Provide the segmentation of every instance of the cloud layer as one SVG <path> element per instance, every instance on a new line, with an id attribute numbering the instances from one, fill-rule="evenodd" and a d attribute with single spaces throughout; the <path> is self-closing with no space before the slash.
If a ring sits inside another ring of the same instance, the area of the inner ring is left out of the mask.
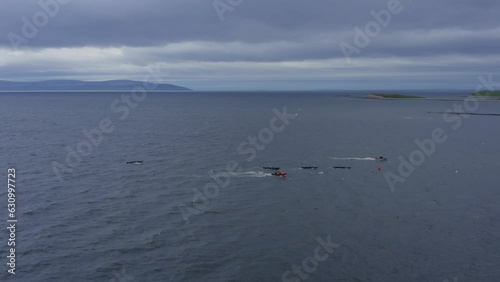
<path id="1" fill-rule="evenodd" d="M 365 33 L 367 25 L 375 20 L 373 14 L 387 15 L 388 6 L 398 4 L 392 0 L 317 0 L 313 1 L 293 0 L 243 0 L 236 6 L 237 0 L 151 0 L 143 1 L 121 0 L 55 0 L 23 1 L 7 0 L 0 3 L 0 79 L 21 80 L 34 80 L 52 78 L 71 78 L 93 80 L 128 78 L 141 79 L 148 65 L 161 65 L 167 81 L 198 89 L 293 89 L 294 85 L 301 89 L 436 88 L 474 88 L 476 75 L 498 72 L 500 41 L 500 2 L 487 0 L 471 1 L 460 0 L 422 1 L 400 0 L 400 13 L 391 13 L 386 27 L 381 26 L 362 48 L 356 44 L 357 28 Z M 350 61 L 345 60 L 342 42 L 357 48 Z M 213 4 L 229 8 L 224 12 L 222 22 Z M 13 49 L 12 39 L 20 46 Z"/>

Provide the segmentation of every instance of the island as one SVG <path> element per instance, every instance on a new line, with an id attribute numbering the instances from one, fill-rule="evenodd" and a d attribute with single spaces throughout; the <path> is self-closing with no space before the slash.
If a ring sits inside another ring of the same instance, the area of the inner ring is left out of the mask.
<path id="1" fill-rule="evenodd" d="M 500 91 L 480 91 L 473 94 L 473 96 L 484 98 L 482 97 L 495 97 L 500 99 Z"/>
<path id="2" fill-rule="evenodd" d="M 7 91 L 32 91 L 30 92 L 39 91 L 123 91 L 132 90 L 137 87 L 143 87 L 151 91 L 191 91 L 188 88 L 171 84 L 163 83 L 158 84 L 129 80 L 118 80 L 96 81 L 64 80 L 51 80 L 28 82 L 4 81 L 0 80 L 0 91 L 6 92 Z"/>
<path id="3" fill-rule="evenodd" d="M 423 97 L 417 96 L 408 95 L 394 94 L 370 94 L 364 97 L 367 99 L 423 99 Z"/>

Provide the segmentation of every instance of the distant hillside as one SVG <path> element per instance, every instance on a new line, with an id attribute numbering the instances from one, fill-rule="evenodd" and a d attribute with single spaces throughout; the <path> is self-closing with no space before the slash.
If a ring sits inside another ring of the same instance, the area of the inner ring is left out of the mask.
<path id="1" fill-rule="evenodd" d="M 48 91 L 52 90 L 57 91 L 76 91 L 99 90 L 131 90 L 135 87 L 139 86 L 143 86 L 143 82 L 138 81 L 124 80 L 96 81 L 63 80 L 51 80 L 35 82 L 23 82 L 1 81 L 0 79 L 0 91 Z M 148 84 L 152 90 L 186 91 L 191 89 L 171 84 L 160 84 L 156 85 L 149 83 Z"/>

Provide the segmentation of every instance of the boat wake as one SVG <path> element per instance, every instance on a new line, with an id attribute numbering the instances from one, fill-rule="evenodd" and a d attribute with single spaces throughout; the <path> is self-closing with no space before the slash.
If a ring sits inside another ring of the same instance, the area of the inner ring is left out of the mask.
<path id="1" fill-rule="evenodd" d="M 358 157 L 345 158 L 341 158 L 331 157 L 331 159 L 340 160 L 349 160 L 366 161 L 376 161 L 376 159 L 371 157 L 360 158 Z"/>
<path id="2" fill-rule="evenodd" d="M 254 177 L 260 178 L 261 177 L 265 177 L 272 176 L 272 174 L 270 173 L 259 171 L 250 171 L 234 172 L 220 171 L 218 172 L 214 172 L 214 175 L 220 174 L 224 176 L 234 177 L 235 178 Z"/>
<path id="3" fill-rule="evenodd" d="M 260 171 L 247 171 L 243 172 L 234 172 L 228 173 L 230 177 L 264 177 L 273 176 L 271 175 L 273 174 Z"/>

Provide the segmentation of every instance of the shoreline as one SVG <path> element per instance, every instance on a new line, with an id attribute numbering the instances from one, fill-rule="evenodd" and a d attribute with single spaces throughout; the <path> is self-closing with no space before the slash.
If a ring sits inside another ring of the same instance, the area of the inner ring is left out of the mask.
<path id="1" fill-rule="evenodd" d="M 465 112 L 430 112 L 429 110 L 428 114 L 443 114 L 460 115 L 467 115 L 484 116 L 500 116 L 500 114 L 492 113 L 483 113 Z"/>
<path id="2" fill-rule="evenodd" d="M 411 100 L 416 101 L 414 100 L 429 101 L 436 101 L 457 102 L 463 102 L 468 96 L 464 97 L 463 99 L 451 98 L 441 98 L 419 97 L 412 97 L 412 96 L 396 98 L 397 97 L 386 97 L 382 96 L 383 94 L 370 94 L 363 97 L 358 97 L 359 99 L 374 100 Z M 471 96 L 476 97 L 478 102 L 500 102 L 500 99 L 484 99 L 478 98 L 482 96 L 478 96 L 470 95 Z"/>

